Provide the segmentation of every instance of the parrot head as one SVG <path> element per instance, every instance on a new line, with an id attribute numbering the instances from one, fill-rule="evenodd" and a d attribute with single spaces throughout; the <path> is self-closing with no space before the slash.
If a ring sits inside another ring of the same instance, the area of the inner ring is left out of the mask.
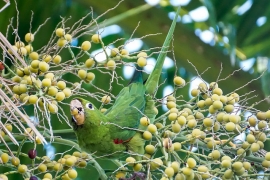
<path id="1" fill-rule="evenodd" d="M 70 109 L 72 117 L 71 122 L 72 126 L 73 124 L 74 129 L 78 129 L 76 128 L 81 127 L 87 122 L 85 121 L 90 120 L 94 118 L 99 114 L 99 110 L 90 102 L 84 99 L 80 98 L 74 98 L 70 103 Z"/>

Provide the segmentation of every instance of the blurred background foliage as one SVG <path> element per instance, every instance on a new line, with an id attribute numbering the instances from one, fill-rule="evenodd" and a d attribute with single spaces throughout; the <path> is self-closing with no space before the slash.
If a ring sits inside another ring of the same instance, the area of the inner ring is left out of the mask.
<path id="1" fill-rule="evenodd" d="M 237 69 L 242 68 L 227 79 L 218 83 L 226 95 L 239 87 L 244 86 L 236 92 L 241 95 L 253 91 L 256 96 L 249 101 L 250 105 L 261 100 L 270 95 L 268 64 L 270 53 L 269 49 L 270 41 L 270 23 L 268 23 L 270 12 L 270 1 L 254 0 L 149 0 L 124 0 L 117 8 L 106 13 L 97 24 L 106 45 L 121 37 L 125 39 L 117 42 L 114 46 L 122 46 L 130 37 L 133 41 L 124 46 L 132 52 L 153 47 L 161 47 L 174 16 L 176 7 L 180 5 L 182 6 L 174 37 L 173 45 L 174 53 L 169 53 L 161 80 L 163 83 L 158 92 L 157 98 L 161 98 L 173 91 L 173 78 L 175 74 L 175 64 L 178 68 L 177 74 L 185 78 L 188 83 L 198 75 L 210 67 L 201 77 L 208 82 L 216 81 L 222 69 L 219 79 L 225 78 Z M 71 26 L 93 8 L 93 17 L 97 17 L 120 2 L 115 0 L 100 0 L 96 1 L 78 0 L 74 1 L 70 0 L 40 1 L 27 0 L 18 2 L 19 19 L 18 34 L 23 40 L 25 34 L 29 32 L 30 27 L 31 13 L 33 12 L 33 19 L 31 23 L 31 31 L 35 31 L 46 19 L 50 18 L 46 25 L 39 30 L 33 44 L 34 48 L 38 49 L 45 45 L 56 28 L 62 17 L 70 18 L 65 27 Z M 11 1 L 11 5 L 0 13 L 0 31 L 6 35 L 11 44 L 15 43 L 15 33 L 11 31 L 6 32 L 13 16 L 13 26 L 16 28 L 16 10 L 14 1 Z M 96 72 L 96 78 L 93 84 L 102 89 L 109 90 L 110 76 Z M 185 100 L 189 99 L 190 89 L 197 86 L 199 82 L 194 80 L 182 89 L 177 91 L 177 96 L 182 95 Z M 79 169 L 79 179 L 89 178 L 91 173 L 91 179 L 97 178 L 97 171 L 89 165 L 87 170 Z M 127 84 L 132 73 L 129 67 L 116 70 L 126 78 L 120 83 Z M 52 122 L 54 130 L 68 128 L 67 124 L 60 124 L 53 115 Z M 154 54 L 148 61 L 148 66 L 145 70 L 150 71 L 158 54 Z M 74 45 L 79 45 L 85 40 L 89 40 L 91 36 L 87 35 L 74 40 Z M 254 107 L 264 111 L 268 109 L 269 104 L 265 101 Z M 115 96 L 123 88 L 115 83 L 112 92 Z M 56 152 L 62 152 L 70 148 L 55 144 Z M 113 169 L 114 165 L 107 162 L 101 161 L 104 168 Z M 64 79 L 74 82 L 79 81 L 74 76 L 68 75 Z M 96 91 L 91 84 L 84 84 L 85 88 L 91 92 Z M 100 45 L 93 45 L 92 50 L 96 54 L 100 49 Z M 44 154 L 46 148 L 38 147 L 37 149 L 40 156 Z M 62 53 L 62 58 L 66 60 L 70 59 L 69 53 Z M 140 39 L 144 35 L 157 33 L 161 34 Z M 262 78 L 249 84 L 254 78 L 259 77 L 264 72 Z M 60 134 L 62 137 L 74 139 L 74 136 Z M 26 152 L 30 147 L 24 146 L 22 150 Z M 93 99 L 88 98 L 94 103 L 101 103 Z M 5 2 L 1 1 L 0 7 L 4 6 Z M 31 116 L 31 106 L 27 111 Z M 66 113 L 70 113 L 67 106 Z M 158 52 L 156 49 L 149 52 Z M 160 112 L 165 110 L 159 107 Z M 91 15 L 86 19 L 91 20 Z M 89 57 L 84 56 L 85 60 Z"/>

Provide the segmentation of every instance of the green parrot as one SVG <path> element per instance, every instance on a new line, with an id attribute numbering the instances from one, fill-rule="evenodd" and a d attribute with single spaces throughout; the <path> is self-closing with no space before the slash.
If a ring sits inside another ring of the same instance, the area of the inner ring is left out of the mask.
<path id="1" fill-rule="evenodd" d="M 71 101 L 70 106 L 71 112 L 78 112 L 72 116 L 71 124 L 77 137 L 78 143 L 81 149 L 98 157 L 111 158 L 118 158 L 126 152 L 136 154 L 137 159 L 144 154 L 144 148 L 145 142 L 142 136 L 142 132 L 147 128 L 140 125 L 140 119 L 144 114 L 150 119 L 150 123 L 153 123 L 156 115 L 154 97 L 162 70 L 163 64 L 171 41 L 177 18 L 176 15 L 173 21 L 158 58 L 155 67 L 145 83 L 143 83 L 142 72 L 141 68 L 135 68 L 137 69 L 134 74 L 130 84 L 122 89 L 116 98 L 115 103 L 104 113 L 103 113 L 89 101 L 81 98 L 76 98 Z M 177 13 L 178 15 L 180 8 L 178 8 Z"/>
<path id="2" fill-rule="evenodd" d="M 80 146 L 84 150 L 98 156 L 105 156 L 110 158 L 119 157 L 119 154 L 125 151 L 129 150 L 133 152 L 143 152 L 144 141 L 142 138 L 140 133 L 136 133 L 139 126 L 139 121 L 143 114 L 145 107 L 145 88 L 143 84 L 142 74 L 141 71 L 137 71 L 132 81 L 129 86 L 123 88 L 118 95 L 113 106 L 103 113 L 90 102 L 80 98 L 73 99 L 70 104 L 71 111 L 77 109 L 79 113 L 72 117 L 72 124 Z"/>

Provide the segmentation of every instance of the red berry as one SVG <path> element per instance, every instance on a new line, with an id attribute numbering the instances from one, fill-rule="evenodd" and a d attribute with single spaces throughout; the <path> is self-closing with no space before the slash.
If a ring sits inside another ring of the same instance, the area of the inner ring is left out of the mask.
<path id="1" fill-rule="evenodd" d="M 28 156 L 30 159 L 34 159 L 37 155 L 37 151 L 34 149 L 32 149 L 28 151 Z"/>
<path id="2" fill-rule="evenodd" d="M 1 71 L 5 68 L 3 63 L 1 61 L 0 63 L 0 71 Z"/>

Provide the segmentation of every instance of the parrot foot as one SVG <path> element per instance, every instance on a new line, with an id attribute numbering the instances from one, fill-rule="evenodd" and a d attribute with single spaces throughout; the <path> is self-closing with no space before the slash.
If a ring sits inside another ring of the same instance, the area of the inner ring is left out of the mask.
<path id="1" fill-rule="evenodd" d="M 146 178 L 146 174 L 142 172 L 134 172 L 130 178 L 121 178 L 118 180 L 136 180 L 138 178 L 141 180 L 145 180 Z"/>

